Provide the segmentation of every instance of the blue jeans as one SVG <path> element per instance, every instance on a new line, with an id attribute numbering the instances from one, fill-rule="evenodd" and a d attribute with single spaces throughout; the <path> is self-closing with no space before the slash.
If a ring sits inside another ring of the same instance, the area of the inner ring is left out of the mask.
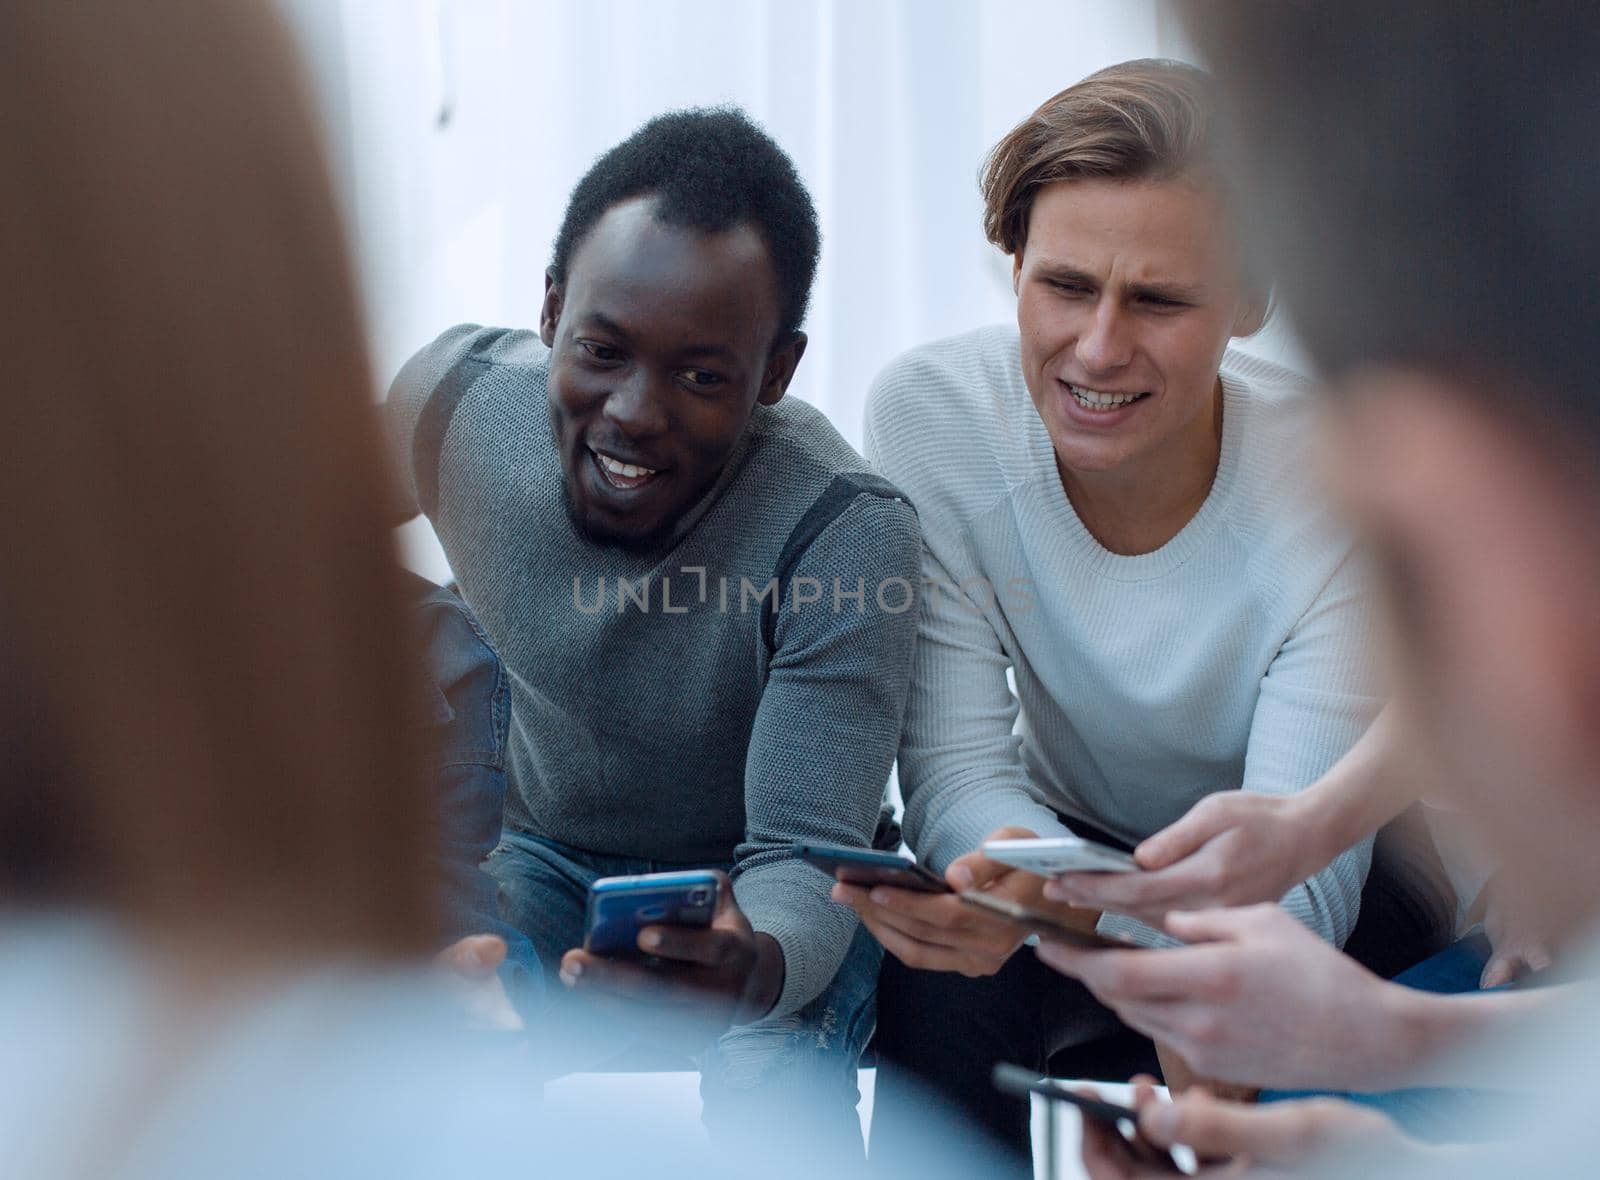
<path id="1" fill-rule="evenodd" d="M 473 934 L 495 934 L 507 941 L 508 953 L 499 973 L 510 1000 L 525 1020 L 543 1005 L 544 979 L 529 939 L 499 917 L 496 882 L 480 866 L 500 839 L 506 782 L 506 757 L 510 708 L 510 687 L 506 671 L 465 603 L 453 591 L 401 570 L 421 628 L 426 677 L 419 687 L 427 748 L 430 797 L 435 808 L 437 869 L 441 880 L 443 932 L 448 943 Z"/>
<path id="2" fill-rule="evenodd" d="M 666 1067 L 699 1065 L 704 1123 L 716 1141 L 760 1139 L 769 1149 L 784 1147 L 818 1163 L 859 1164 L 863 1154 L 858 1115 L 857 1065 L 875 1024 L 875 992 L 882 950 L 864 929 L 859 929 L 833 982 L 819 997 L 797 1012 L 732 1028 L 706 1047 L 665 1043 L 648 1007 L 641 1006 L 637 1023 L 590 1020 L 581 1001 L 555 978 L 562 953 L 583 943 L 587 889 L 597 877 L 700 868 L 731 869 L 731 864 L 689 864 L 589 853 L 508 829 L 485 866 L 499 882 L 502 917 L 528 937 L 546 975 L 545 1006 L 530 1031 L 548 1074 L 607 1067 Z"/>
<path id="3" fill-rule="evenodd" d="M 1417 1087 L 1374 1093 L 1340 1093 L 1333 1096 L 1381 1111 L 1411 1136 L 1427 1142 L 1477 1142 L 1507 1138 L 1515 1134 L 1524 1103 L 1513 1095 L 1489 1090 L 1441 1087 Z M 1480 933 L 1465 938 L 1397 976 L 1393 981 L 1416 990 L 1439 994 L 1468 994 L 1479 991 L 1479 979 L 1491 953 L 1487 939 Z M 1267 1091 L 1259 1097 L 1264 1103 L 1325 1095 L 1318 1091 Z"/>

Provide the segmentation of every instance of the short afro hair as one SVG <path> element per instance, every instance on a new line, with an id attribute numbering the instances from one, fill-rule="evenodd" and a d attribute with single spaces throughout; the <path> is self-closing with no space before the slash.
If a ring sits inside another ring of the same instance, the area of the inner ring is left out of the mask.
<path id="1" fill-rule="evenodd" d="M 554 282 L 564 282 L 574 253 L 602 216 L 614 205 L 640 195 L 656 197 L 655 215 L 661 223 L 712 233 L 750 222 L 763 239 L 777 280 L 781 332 L 797 332 L 805 316 L 820 253 L 820 234 L 814 205 L 789 156 L 738 107 L 728 106 L 677 110 L 653 118 L 598 159 L 573 189 L 556 239 L 549 271 Z"/>

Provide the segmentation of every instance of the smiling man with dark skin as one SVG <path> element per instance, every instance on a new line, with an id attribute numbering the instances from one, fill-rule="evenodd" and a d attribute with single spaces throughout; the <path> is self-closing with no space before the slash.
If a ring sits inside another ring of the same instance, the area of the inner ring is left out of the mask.
<path id="1" fill-rule="evenodd" d="M 591 537 L 630 547 L 654 542 L 701 497 L 722 470 L 749 422 L 751 390 L 756 404 L 773 405 L 782 397 L 806 347 L 805 335 L 792 331 L 769 350 L 776 313 L 763 243 L 756 229 L 742 224 L 716 234 L 687 234 L 656 220 L 654 198 L 647 195 L 621 202 L 604 215 L 584 243 L 582 269 L 571 274 L 564 287 L 549 276 L 539 336 L 553 352 L 551 412 L 575 523 Z M 670 373 L 670 397 L 651 387 L 658 375 Z"/>
<path id="2" fill-rule="evenodd" d="M 641 552 L 666 542 L 673 527 L 720 476 L 748 426 L 753 404 L 774 405 L 783 395 L 807 343 L 803 333 L 790 332 L 769 349 L 777 313 L 765 247 L 755 229 L 742 223 L 719 233 L 686 232 L 657 221 L 656 199 L 648 194 L 620 202 L 603 215 L 584 243 L 581 266 L 562 285 L 548 274 L 539 337 L 551 351 L 550 413 L 573 524 L 590 539 Z M 667 928 L 651 931 L 654 953 L 705 967 L 695 974 L 708 995 L 687 997 L 693 1005 L 725 1008 L 735 996 L 741 1008 L 763 1014 L 776 1002 L 783 978 L 783 954 L 770 934 L 751 932 L 734 904 L 717 920 L 728 936 Z M 563 958 L 563 981 L 650 992 L 653 972 L 572 950 Z"/>
<path id="3" fill-rule="evenodd" d="M 806 349 L 802 323 L 819 250 L 815 211 L 787 156 L 739 112 L 715 109 L 662 115 L 602 157 L 575 188 L 553 251 L 538 332 L 458 326 L 419 353 L 397 376 L 386 409 L 408 489 L 435 526 L 463 595 L 511 673 L 512 697 L 504 835 L 485 867 L 499 881 L 502 915 L 531 938 L 551 985 L 546 1009 L 523 1014 L 551 1072 L 594 1067 L 655 1036 L 700 1052 L 706 1120 L 714 1135 L 775 1123 L 808 1158 L 860 1158 L 854 1075 L 871 1019 L 878 950 L 848 911 L 828 901 L 829 879 L 791 855 L 795 842 L 871 844 L 898 735 L 914 643 L 920 533 L 913 508 L 851 449 L 817 410 L 783 395 Z M 582 950 L 587 886 L 599 877 L 693 868 L 725 873 L 722 899 L 709 930 L 647 926 L 638 939 L 646 962 L 605 959 Z"/>

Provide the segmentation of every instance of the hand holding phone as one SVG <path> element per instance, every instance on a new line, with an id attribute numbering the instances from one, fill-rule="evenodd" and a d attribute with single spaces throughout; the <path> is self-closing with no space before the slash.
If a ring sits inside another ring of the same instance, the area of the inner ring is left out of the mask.
<path id="1" fill-rule="evenodd" d="M 976 850 L 953 861 L 937 891 L 917 892 L 910 888 L 888 888 L 842 883 L 834 885 L 833 899 L 852 908 L 889 954 L 908 966 L 919 970 L 954 971 L 972 977 L 991 975 L 1000 970 L 1034 930 L 1002 915 L 981 911 L 954 894 L 953 889 L 970 890 L 1023 905 L 1036 905 L 1046 880 L 995 861 Z M 990 841 L 1034 836 L 1030 830 L 1009 826 L 990 833 Z"/>
<path id="2" fill-rule="evenodd" d="M 711 871 L 689 871 L 600 878 L 591 884 L 587 900 L 585 950 L 603 958 L 642 959 L 649 956 L 639 945 L 639 935 L 647 926 L 672 926 L 702 930 L 710 927 L 721 891 L 720 875 Z"/>
<path id="3" fill-rule="evenodd" d="M 1037 1094 L 1049 1100 L 1073 1106 L 1083 1115 L 1085 1122 L 1084 1132 L 1086 1141 L 1094 1140 L 1096 1133 L 1090 1122 L 1103 1129 L 1103 1134 L 1121 1142 L 1123 1149 L 1154 1164 L 1164 1172 L 1188 1174 L 1170 1150 L 1157 1146 L 1140 1137 L 1138 1131 L 1139 1113 L 1137 1109 L 1080 1093 L 1060 1081 L 1043 1077 L 1036 1072 L 1008 1063 L 998 1063 L 993 1067 L 992 1082 L 998 1090 L 1021 1097 Z M 1156 1100 L 1151 1092 L 1141 1088 L 1135 1090 L 1144 1094 L 1142 1101 Z"/>
<path id="4" fill-rule="evenodd" d="M 784 979 L 783 953 L 770 934 L 755 932 L 737 905 L 727 874 L 709 871 L 686 874 L 654 874 L 597 882 L 591 896 L 589 935 L 584 948 L 568 951 L 561 961 L 560 978 L 567 987 L 619 1008 L 617 1016 L 638 1019 L 642 1007 L 661 1028 L 682 1030 L 687 1038 L 703 1038 L 764 1015 L 778 999 Z M 708 881 L 714 885 L 714 901 L 706 914 Z"/>

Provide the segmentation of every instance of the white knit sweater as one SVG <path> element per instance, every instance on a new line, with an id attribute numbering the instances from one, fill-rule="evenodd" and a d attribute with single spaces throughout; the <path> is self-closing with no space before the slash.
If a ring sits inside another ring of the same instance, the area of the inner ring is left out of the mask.
<path id="1" fill-rule="evenodd" d="M 1207 501 L 1179 534 L 1154 553 L 1124 557 L 1105 550 L 1084 527 L 1064 493 L 1047 433 L 1023 382 L 1016 327 L 996 327 L 923 346 L 897 359 L 879 376 L 868 398 L 866 453 L 918 508 L 925 544 L 920 641 L 899 760 L 907 839 L 918 855 L 939 871 L 1004 824 L 1059 836 L 1077 818 L 1133 843 L 1181 817 L 1204 794 L 1232 789 L 1288 794 L 1309 785 L 1355 742 L 1380 707 L 1370 602 L 1350 550 L 1309 477 L 1307 402 L 1303 380 L 1283 368 L 1230 349 L 1223 362 L 1224 418 L 1219 469 Z M 1341 944 L 1355 923 L 1371 845 L 1362 843 L 1284 897 L 1284 907 L 1322 937 Z M 1106 915 L 1101 927 L 1153 944 L 1164 937 L 1129 918 Z"/>

